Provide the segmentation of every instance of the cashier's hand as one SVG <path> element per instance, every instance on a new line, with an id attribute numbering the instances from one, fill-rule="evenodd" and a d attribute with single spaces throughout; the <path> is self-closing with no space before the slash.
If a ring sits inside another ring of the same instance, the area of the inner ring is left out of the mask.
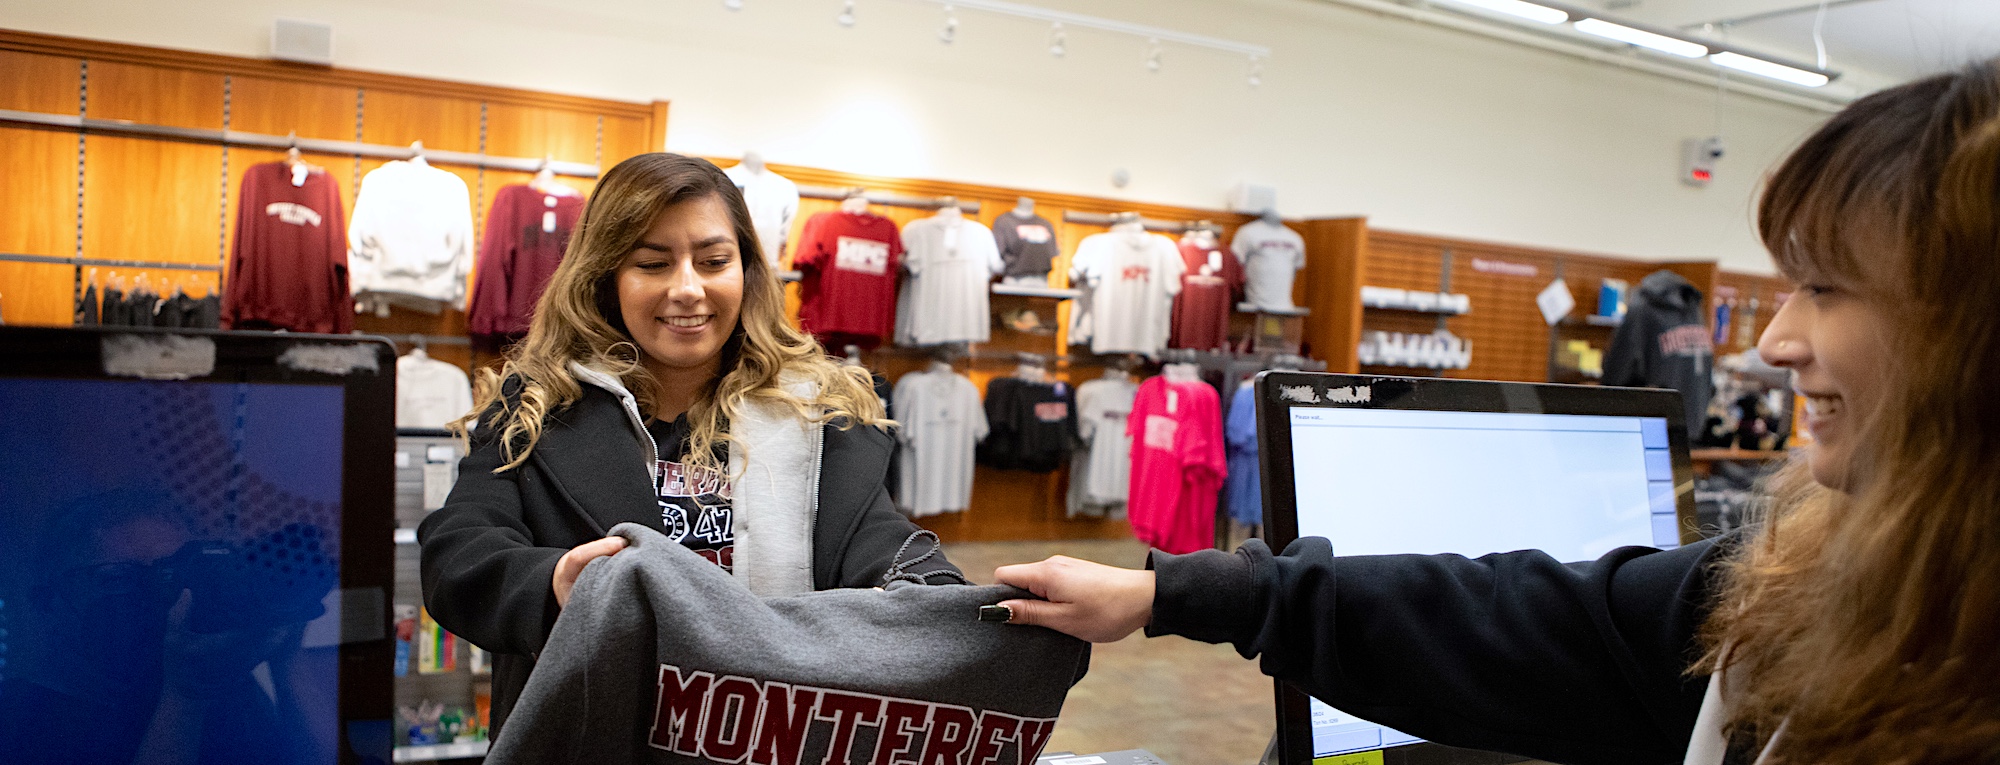
<path id="1" fill-rule="evenodd" d="M 1009 565 L 998 568 L 994 574 L 998 582 L 1030 591 L 1045 600 L 1011 600 L 1000 603 L 1013 611 L 1009 623 L 1044 626 L 1096 644 L 1117 641 L 1150 623 L 1156 581 L 1153 572 L 1118 568 L 1058 555 L 1038 563 Z"/>
<path id="2" fill-rule="evenodd" d="M 553 592 L 559 607 L 565 607 L 577 579 L 587 564 L 596 558 L 613 555 L 626 547 L 627 540 L 620 536 L 610 536 L 575 547 L 564 553 L 558 561 L 553 574 Z"/>

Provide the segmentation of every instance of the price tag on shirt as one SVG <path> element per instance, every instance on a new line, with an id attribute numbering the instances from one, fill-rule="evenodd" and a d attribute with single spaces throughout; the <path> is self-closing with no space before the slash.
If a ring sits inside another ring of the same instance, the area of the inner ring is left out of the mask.
<path id="1" fill-rule="evenodd" d="M 307 165 L 302 162 L 291 165 L 291 182 L 294 187 L 302 187 L 309 174 L 309 169 Z"/>
<path id="2" fill-rule="evenodd" d="M 545 233 L 554 233 L 556 230 L 556 213 L 552 211 L 545 211 L 542 218 L 542 231 Z"/>
<path id="3" fill-rule="evenodd" d="M 1167 410 L 1169 414 L 1177 413 L 1178 392 L 1170 389 L 1167 393 Z"/>

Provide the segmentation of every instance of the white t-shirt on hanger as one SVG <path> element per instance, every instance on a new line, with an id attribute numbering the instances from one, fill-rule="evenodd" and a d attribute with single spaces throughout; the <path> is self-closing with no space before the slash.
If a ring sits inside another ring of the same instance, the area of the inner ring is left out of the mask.
<path id="1" fill-rule="evenodd" d="M 1245 224 L 1238 229 L 1232 239 L 1230 247 L 1245 270 L 1245 301 L 1259 308 L 1276 309 L 1289 309 L 1294 307 L 1292 296 L 1296 272 L 1306 266 L 1303 238 L 1289 227 L 1267 223 L 1260 219 Z"/>
<path id="2" fill-rule="evenodd" d="M 975 446 L 989 431 L 978 389 L 970 380 L 950 370 L 911 372 L 898 379 L 893 395 L 892 417 L 901 424 L 897 434 L 903 443 L 900 458 L 899 510 L 915 518 L 968 509 L 974 473 Z"/>
<path id="3" fill-rule="evenodd" d="M 773 266 L 778 265 L 786 246 L 792 222 L 798 213 L 799 193 L 794 182 L 768 170 L 754 173 L 740 163 L 724 171 L 742 192 L 767 263 Z"/>
<path id="4" fill-rule="evenodd" d="M 424 428 L 443 428 L 450 422 L 470 412 L 474 404 L 467 374 L 456 365 L 429 357 L 423 350 L 417 349 L 397 359 L 397 393 L 395 415 L 397 427 Z"/>
<path id="5" fill-rule="evenodd" d="M 904 281 L 898 311 L 898 344 L 923 346 L 963 342 L 986 342 L 990 339 L 991 315 L 989 293 L 991 278 L 1005 269 L 990 229 L 975 221 L 962 218 L 931 217 L 913 221 L 902 229 L 902 241 L 906 252 L 904 262 L 909 277 Z"/>
<path id="6" fill-rule="evenodd" d="M 1111 378 L 1086 381 L 1077 387 L 1076 398 L 1078 431 L 1088 450 L 1085 474 L 1071 478 L 1083 484 L 1082 498 L 1094 504 L 1126 503 L 1129 492 L 1131 440 L 1126 423 L 1134 404 L 1139 384 L 1126 379 Z"/>
<path id="7" fill-rule="evenodd" d="M 398 160 L 387 163 L 363 176 L 348 227 L 350 290 L 355 296 L 377 292 L 415 297 L 464 309 L 473 247 L 473 220 L 468 185 L 456 174 L 418 162 Z"/>
<path id="8" fill-rule="evenodd" d="M 1173 239 L 1151 233 L 1116 231 L 1088 236 L 1078 246 L 1071 265 L 1072 284 L 1088 285 L 1090 316 L 1084 320 L 1094 354 L 1123 353 L 1156 354 L 1166 346 L 1170 330 L 1172 299 L 1179 291 L 1185 264 Z"/>

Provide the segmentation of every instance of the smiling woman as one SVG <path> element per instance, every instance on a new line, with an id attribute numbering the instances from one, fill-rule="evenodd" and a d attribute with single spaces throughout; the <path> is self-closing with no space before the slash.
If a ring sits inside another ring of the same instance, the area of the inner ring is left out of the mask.
<path id="1" fill-rule="evenodd" d="M 817 343 L 786 322 L 780 285 L 760 251 L 741 193 L 717 167 L 700 159 L 656 152 L 627 159 L 604 176 L 535 312 L 530 329 L 499 372 L 483 371 L 477 409 L 457 423 L 470 432 L 470 449 L 449 499 L 419 528 L 426 604 L 439 624 L 495 653 L 493 727 L 500 729 L 586 563 L 622 550 L 624 538 L 605 535 L 620 522 L 641 523 L 690 548 L 766 598 L 843 587 L 880 586 L 899 548 L 918 530 L 890 505 L 885 480 L 892 446 L 883 409 L 863 371 L 831 362 Z M 949 579 L 957 572 L 944 563 L 933 573 Z"/>

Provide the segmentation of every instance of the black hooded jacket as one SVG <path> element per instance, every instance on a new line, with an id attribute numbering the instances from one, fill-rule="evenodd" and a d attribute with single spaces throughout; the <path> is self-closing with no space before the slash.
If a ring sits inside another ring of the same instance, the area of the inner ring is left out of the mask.
<path id="1" fill-rule="evenodd" d="M 1672 271 L 1660 270 L 1644 278 L 1629 303 L 1627 315 L 1617 329 L 1604 359 L 1602 380 L 1605 385 L 1675 389 L 1682 393 L 1686 416 L 1684 426 L 1693 434 L 1705 423 L 1705 413 L 1713 393 L 1712 369 L 1713 345 L 1703 308 L 1703 293 L 1690 282 Z"/>
<path id="2" fill-rule="evenodd" d="M 497 475 L 493 471 L 504 463 L 496 428 L 483 427 L 472 434 L 469 453 L 460 463 L 457 481 L 445 505 L 425 519 L 419 528 L 424 604 L 438 624 L 495 654 L 491 724 L 495 736 L 518 698 L 559 613 L 551 588 L 556 561 L 570 548 L 605 537 L 611 527 L 626 521 L 664 530 L 645 460 L 649 447 L 615 393 L 585 383 L 581 399 L 550 416 L 526 463 Z M 894 510 L 885 484 L 894 438 L 876 427 L 815 427 L 820 436 L 818 490 L 811 521 L 811 586 L 815 590 L 880 586 L 900 547 L 919 528 Z M 518 396 L 518 382 L 510 377 L 503 389 L 509 397 Z M 955 569 L 939 556 L 925 569 Z"/>

